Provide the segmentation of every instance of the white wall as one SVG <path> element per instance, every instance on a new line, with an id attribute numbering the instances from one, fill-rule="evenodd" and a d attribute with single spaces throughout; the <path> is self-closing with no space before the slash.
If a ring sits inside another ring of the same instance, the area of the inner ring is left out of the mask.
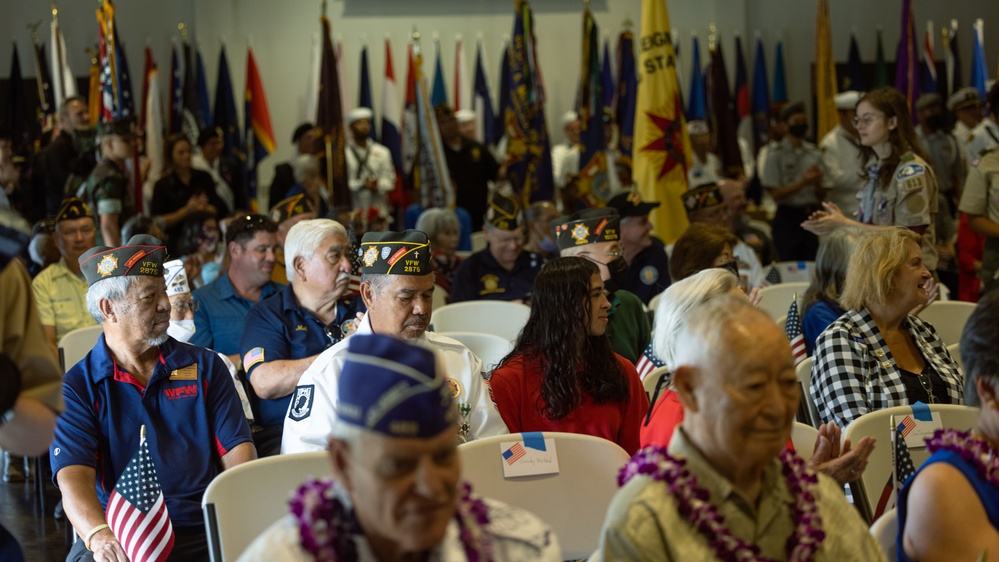
<path id="1" fill-rule="evenodd" d="M 320 0 L 168 0 L 117 0 L 118 30 L 127 47 L 137 96 L 141 84 L 142 50 L 148 40 L 161 70 L 161 89 L 167 86 L 171 38 L 177 36 L 177 23 L 186 22 L 201 48 L 213 98 L 219 45 L 225 42 L 237 96 L 245 83 L 245 47 L 251 40 L 267 95 L 279 152 L 262 162 L 261 185 L 268 185 L 273 166 L 291 156 L 290 134 L 303 119 L 313 39 L 318 41 Z M 433 34 L 439 34 L 446 81 L 452 88 L 455 34 L 463 34 L 470 79 L 478 35 L 485 42 L 487 72 L 495 95 L 501 47 L 512 31 L 513 0 L 329 0 L 328 9 L 335 38 L 343 41 L 347 99 L 354 105 L 358 94 L 358 63 L 362 40 L 369 44 L 369 65 L 376 112 L 380 116 L 385 36 L 391 39 L 397 82 L 405 77 L 405 48 L 414 27 L 421 33 L 425 74 L 433 75 Z M 734 35 L 741 32 L 751 77 L 754 31 L 761 30 L 772 83 L 774 39 L 779 35 L 784 39 L 790 97 L 805 100 L 810 97 L 810 67 L 814 52 L 815 3 L 808 0 L 669 0 L 671 24 L 680 32 L 685 83 L 689 78 L 690 36 L 695 30 L 701 41 L 702 63 L 707 63 L 708 26 L 714 22 L 721 38 L 732 84 L 734 72 Z M 539 55 L 548 96 L 549 125 L 573 103 L 580 64 L 582 0 L 534 0 Z M 874 29 L 884 27 L 884 48 L 891 62 L 897 42 L 901 0 L 836 0 L 830 9 L 836 61 L 846 61 L 850 30 L 855 29 L 865 63 L 874 60 Z M 966 0 L 946 3 L 935 0 L 913 0 L 918 34 L 930 18 L 940 25 L 954 17 L 960 21 L 962 70 L 967 81 L 971 57 L 971 22 L 995 12 L 988 0 Z M 60 13 L 71 65 L 77 75 L 84 76 L 90 63 L 83 46 L 97 44 L 96 2 L 62 0 Z M 18 41 L 23 75 L 33 77 L 27 23 L 50 18 L 47 1 L 0 0 L 0 35 Z M 591 7 L 604 37 L 610 38 L 612 51 L 624 20 L 630 18 L 638 32 L 642 0 L 591 0 Z M 0 41 L 0 77 L 9 73 L 10 41 Z M 989 21 L 985 23 L 989 73 L 996 68 L 996 41 L 989 41 Z M 41 35 L 48 42 L 47 24 Z"/>

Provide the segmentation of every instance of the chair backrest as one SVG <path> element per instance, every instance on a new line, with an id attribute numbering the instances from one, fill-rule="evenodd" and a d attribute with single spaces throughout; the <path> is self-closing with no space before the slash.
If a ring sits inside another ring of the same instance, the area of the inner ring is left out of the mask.
<path id="1" fill-rule="evenodd" d="M 494 436 L 460 445 L 458 450 L 461 456 L 463 477 L 470 481 L 477 493 L 532 512 L 552 527 L 559 539 L 564 559 L 572 560 L 588 557 L 597 547 L 601 529 L 611 500 L 618 489 L 617 476 L 620 469 L 629 459 L 629 455 L 615 443 L 588 435 L 545 432 L 544 437 L 554 439 L 560 470 L 558 474 L 532 476 L 504 479 L 500 443 L 521 440 L 521 434 Z"/>
<path id="2" fill-rule="evenodd" d="M 810 283 L 812 273 L 815 267 L 814 261 L 782 261 L 775 264 L 781 276 L 781 283 L 801 282 Z"/>
<path id="3" fill-rule="evenodd" d="M 482 300 L 450 304 L 434 310 L 431 323 L 435 332 L 471 332 L 495 334 L 512 342 L 517 339 L 530 314 L 530 308 L 522 304 L 491 300 Z"/>
<path id="4" fill-rule="evenodd" d="M 947 346 L 948 352 L 958 365 L 961 369 L 963 373 L 964 370 L 963 363 L 962 359 L 960 355 L 960 343 L 955 343 Z"/>
<path id="5" fill-rule="evenodd" d="M 793 424 L 791 438 L 796 454 L 803 459 L 808 459 L 812 454 L 818 434 L 818 430 L 811 426 L 796 421 Z"/>
<path id="6" fill-rule="evenodd" d="M 789 282 L 765 287 L 760 290 L 761 301 L 759 309 L 775 320 L 780 317 L 787 315 L 793 296 L 796 295 L 800 313 L 801 300 L 809 285 L 807 282 Z"/>
<path id="7" fill-rule="evenodd" d="M 898 514 L 896 509 L 892 508 L 879 517 L 870 528 L 870 532 L 887 556 L 886 560 L 897 560 L 897 540 L 899 529 Z"/>
<path id="8" fill-rule="evenodd" d="M 643 380 L 643 385 L 646 393 L 651 405 L 656 388 L 662 375 L 669 375 L 670 371 L 666 365 L 662 367 L 659 367 L 648 373 Z M 662 390 L 660 390 L 660 398 L 662 395 Z"/>
<path id="9" fill-rule="evenodd" d="M 204 494 L 202 502 L 211 562 L 233 561 L 270 525 L 288 513 L 287 503 L 292 493 L 308 476 L 323 477 L 331 473 L 326 451 L 274 456 L 247 462 L 222 473 L 210 483 Z"/>
<path id="10" fill-rule="evenodd" d="M 815 428 L 819 426 L 820 420 L 817 408 L 810 393 L 810 384 L 813 358 L 807 357 L 796 366 L 796 376 L 802 391 L 801 398 L 801 403 L 799 420 Z"/>
<path id="11" fill-rule="evenodd" d="M 934 327 L 945 345 L 950 345 L 959 343 L 965 325 L 976 305 L 972 303 L 960 301 L 937 301 L 919 313 L 920 319 L 929 323 Z"/>
<path id="12" fill-rule="evenodd" d="M 473 253 L 483 250 L 487 247 L 487 243 L 484 232 L 478 231 L 471 233 L 471 249 Z"/>
<path id="13" fill-rule="evenodd" d="M 475 355 L 481 359 L 487 372 L 491 372 L 494 368 L 513 348 L 513 343 L 499 336 L 491 334 L 468 332 L 438 332 L 438 334 L 457 340 L 471 350 Z"/>
<path id="14" fill-rule="evenodd" d="M 785 329 L 787 316 L 785 315 L 775 319 L 775 321 L 778 326 L 782 331 Z"/>
<path id="15" fill-rule="evenodd" d="M 60 361 L 64 373 L 70 369 L 90 352 L 96 344 L 100 336 L 103 332 L 103 328 L 100 324 L 76 329 L 64 335 L 58 343 L 58 347 L 60 351 Z"/>
<path id="16" fill-rule="evenodd" d="M 875 520 L 895 505 L 892 430 L 892 415 L 898 421 L 903 416 L 913 413 L 911 406 L 899 406 L 868 413 L 857 418 L 843 431 L 842 438 L 856 444 L 861 438 L 868 436 L 874 437 L 877 442 L 876 447 L 869 458 L 867 468 L 857 483 L 851 483 L 854 503 L 869 522 Z M 929 407 L 932 413 L 940 413 L 942 427 L 966 430 L 976 425 L 980 409 L 961 405 L 931 404 Z M 914 466 L 918 467 L 929 455 L 925 448 L 910 447 L 909 450 Z"/>
<path id="17" fill-rule="evenodd" d="M 449 293 L 442 287 L 436 284 L 435 283 L 432 302 L 433 311 L 437 311 L 448 303 Z"/>

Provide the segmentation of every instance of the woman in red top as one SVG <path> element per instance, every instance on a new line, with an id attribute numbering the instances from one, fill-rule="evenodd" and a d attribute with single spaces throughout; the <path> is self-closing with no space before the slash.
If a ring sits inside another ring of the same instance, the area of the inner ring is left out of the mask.
<path id="1" fill-rule="evenodd" d="M 613 351 L 605 334 L 610 306 L 597 265 L 583 258 L 567 257 L 551 260 L 539 273 L 535 281 L 531 314 L 513 350 L 493 372 L 490 381 L 494 400 L 504 421 L 511 432 L 548 431 L 588 434 L 615 442 L 632 455 L 638 450 L 640 426 L 648 409 L 648 401 L 634 365 Z"/>

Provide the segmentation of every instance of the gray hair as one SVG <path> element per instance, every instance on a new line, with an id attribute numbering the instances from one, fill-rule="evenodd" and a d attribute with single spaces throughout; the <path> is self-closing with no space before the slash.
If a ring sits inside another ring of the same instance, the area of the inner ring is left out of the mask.
<path id="1" fill-rule="evenodd" d="M 828 300 L 838 302 L 844 287 L 851 256 L 864 234 L 861 230 L 852 227 L 836 230 L 823 240 L 817 252 L 811 283 L 802 299 L 801 316 L 803 317 L 808 310 L 819 301 Z"/>
<path id="2" fill-rule="evenodd" d="M 981 402 L 975 383 L 980 376 L 998 391 L 999 379 L 999 349 L 996 345 L 999 337 L 999 322 L 995 321 L 999 313 L 999 291 L 993 290 L 982 298 L 966 323 L 962 334 L 959 347 L 965 375 L 965 405 L 980 406 Z"/>
<path id="3" fill-rule="evenodd" d="M 678 336 L 684 328 L 692 310 L 704 303 L 729 293 L 738 286 L 739 280 L 729 271 L 719 268 L 709 268 L 671 285 L 662 293 L 655 311 L 652 338 L 653 353 L 669 368 L 673 369 L 677 364 Z"/>
<path id="4" fill-rule="evenodd" d="M 332 234 L 339 234 L 346 238 L 347 234 L 346 230 L 339 222 L 329 219 L 311 219 L 298 222 L 289 230 L 285 240 L 284 250 L 287 280 L 292 284 L 295 280 L 294 258 L 299 257 L 310 259 L 326 237 Z"/>
<path id="5" fill-rule="evenodd" d="M 307 173 L 312 172 L 318 174 L 320 170 L 319 161 L 316 157 L 310 154 L 299 155 L 292 163 L 294 181 L 301 183 L 304 180 Z"/>
<path id="6" fill-rule="evenodd" d="M 138 277 L 125 275 L 100 280 L 92 284 L 88 289 L 86 296 L 86 303 L 87 309 L 90 314 L 98 324 L 102 324 L 106 319 L 100 308 L 100 301 L 106 299 L 114 302 L 118 302 L 124 299 L 129 289 L 133 283 L 137 281 Z"/>
<path id="7" fill-rule="evenodd" d="M 414 228 L 425 233 L 432 245 L 440 232 L 448 229 L 453 229 L 461 233 L 460 223 L 457 215 L 454 210 L 443 208 L 431 208 L 422 212 L 419 217 Z"/>
<path id="8" fill-rule="evenodd" d="M 772 321 L 752 305 L 748 299 L 733 295 L 724 295 L 709 300 L 691 309 L 683 326 L 679 331 L 675 341 L 673 369 L 683 365 L 702 366 L 711 358 L 719 355 L 720 351 L 730 348 L 729 336 L 735 327 L 745 323 L 752 315 Z"/>
<path id="9" fill-rule="evenodd" d="M 372 288 L 372 292 L 376 295 L 381 294 L 384 290 L 392 281 L 392 276 L 385 274 L 363 273 L 361 277 L 361 283 L 368 283 Z"/>

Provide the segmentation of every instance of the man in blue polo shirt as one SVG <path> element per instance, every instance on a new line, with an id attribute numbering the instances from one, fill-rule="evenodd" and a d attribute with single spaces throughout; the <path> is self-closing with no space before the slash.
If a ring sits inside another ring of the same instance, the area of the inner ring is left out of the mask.
<path id="1" fill-rule="evenodd" d="M 264 215 L 247 215 L 232 220 L 227 228 L 226 236 L 228 268 L 225 273 L 209 284 L 195 291 L 192 295 L 199 305 L 194 317 L 196 330 L 190 341 L 192 345 L 208 348 L 227 356 L 235 365 L 240 366 L 239 348 L 246 316 L 255 304 L 280 290 L 282 285 L 272 281 L 271 277 L 275 262 L 275 255 L 277 224 Z"/>
<path id="2" fill-rule="evenodd" d="M 347 232 L 341 224 L 329 219 L 312 219 L 299 222 L 289 230 L 284 246 L 286 269 L 289 286 L 255 306 L 247 315 L 240 350 L 247 377 L 256 395 L 260 398 L 257 422 L 263 429 L 253 434 L 260 457 L 279 454 L 283 424 L 290 400 L 301 375 L 317 356 L 328 347 L 338 342 L 351 331 L 359 312 L 366 310 L 361 297 L 342 298 L 349 281 L 350 265 Z"/>
<path id="3" fill-rule="evenodd" d="M 539 255 L 523 251 L 524 243 L 521 208 L 515 196 L 500 194 L 497 190 L 489 199 L 483 230 L 487 243 L 487 248 L 470 256 L 464 260 L 455 273 L 450 298 L 452 302 L 476 300 L 498 300 L 524 302 L 529 297 L 535 278 L 544 262 Z"/>
<path id="4" fill-rule="evenodd" d="M 222 359 L 213 352 L 178 342 L 167 335 L 171 310 L 163 274 L 164 247 L 152 236 L 136 235 L 120 248 L 96 247 L 81 255 L 80 264 L 89 286 L 86 305 L 105 331 L 91 352 L 65 375 L 63 390 L 66 411 L 58 420 L 50 455 L 54 481 L 62 491 L 65 512 L 80 538 L 66 560 L 126 560 L 120 541 L 108 526 L 105 511 L 111 492 L 140 445 L 140 428 L 144 427 L 149 449 L 175 535 L 172 551 L 173 559 L 208 560 L 207 544 L 200 503 L 204 491 L 215 475 L 256 457 L 242 408 Z"/>

